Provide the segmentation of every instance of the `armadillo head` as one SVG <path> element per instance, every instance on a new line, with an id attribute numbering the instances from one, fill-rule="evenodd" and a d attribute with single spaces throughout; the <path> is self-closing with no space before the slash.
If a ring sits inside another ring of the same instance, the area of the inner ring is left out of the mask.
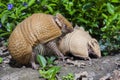
<path id="1" fill-rule="evenodd" d="M 55 20 L 56 22 L 60 28 L 63 34 L 64 32 L 65 34 L 73 31 L 73 26 L 72 25 L 65 17 L 58 13 L 57 15 L 56 13 Z"/>
<path id="2" fill-rule="evenodd" d="M 96 39 L 93 39 L 88 42 L 89 50 L 88 48 L 89 53 L 90 53 L 98 57 L 101 57 L 101 54 L 99 45 Z"/>

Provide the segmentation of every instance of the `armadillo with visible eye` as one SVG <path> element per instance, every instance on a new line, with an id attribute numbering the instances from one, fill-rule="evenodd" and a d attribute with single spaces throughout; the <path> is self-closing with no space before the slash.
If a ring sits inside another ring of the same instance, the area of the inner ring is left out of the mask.
<path id="1" fill-rule="evenodd" d="M 89 34 L 89 33 L 85 31 L 82 27 L 79 27 L 75 28 L 73 32 L 69 33 L 65 36 L 59 41 L 59 45 L 58 45 L 61 52 L 65 55 L 68 53 L 66 52 L 69 52 L 75 56 L 84 58 L 85 59 L 90 59 L 89 54 L 92 54 L 98 56 L 96 57 L 101 57 L 101 54 L 99 45 L 96 39 L 92 38 Z"/>
<path id="2" fill-rule="evenodd" d="M 34 60 L 35 54 L 32 49 L 38 44 L 40 43 L 43 44 L 47 45 L 49 47 L 54 50 L 57 54 L 58 55 L 63 57 L 62 53 L 59 51 L 55 43 L 53 42 L 52 41 L 57 38 L 64 34 L 66 34 L 72 31 L 73 29 L 73 28 L 69 21 L 68 21 L 60 14 L 56 14 L 58 15 L 54 16 L 47 14 L 40 13 L 36 13 L 22 21 L 23 22 L 19 23 L 13 31 L 9 38 L 8 43 L 8 49 L 10 52 L 12 56 L 18 63 L 25 64 L 31 63 L 32 67 L 35 68 L 36 68 L 36 66 Z"/>

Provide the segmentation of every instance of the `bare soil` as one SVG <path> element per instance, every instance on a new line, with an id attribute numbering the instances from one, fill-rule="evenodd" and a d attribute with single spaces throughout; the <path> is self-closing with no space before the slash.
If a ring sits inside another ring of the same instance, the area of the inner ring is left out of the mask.
<path id="1" fill-rule="evenodd" d="M 75 59 L 76 58 L 72 59 L 67 59 L 65 62 L 58 60 L 55 61 L 58 66 L 61 66 L 61 70 L 59 74 L 56 76 L 58 76 L 58 80 L 62 80 L 62 76 L 65 76 L 70 73 L 74 74 L 75 78 L 75 80 L 120 80 L 120 55 L 118 52 L 118 54 L 110 56 L 103 57 L 98 59 L 93 59 L 90 61 L 86 60 L 85 62 L 85 60 Z M 0 64 L 0 80 L 46 80 L 42 78 L 41 79 L 39 72 L 36 70 L 34 70 L 30 67 L 24 67 L 26 66 L 18 67 L 14 67 L 9 64 L 10 62 L 11 57 L 8 52 L 6 47 L 2 45 L 0 47 L 0 55 L 3 59 L 3 62 L 4 63 Z"/>

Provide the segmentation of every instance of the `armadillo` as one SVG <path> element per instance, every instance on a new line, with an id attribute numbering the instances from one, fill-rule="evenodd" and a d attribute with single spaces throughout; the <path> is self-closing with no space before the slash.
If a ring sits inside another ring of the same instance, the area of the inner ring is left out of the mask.
<path id="1" fill-rule="evenodd" d="M 88 59 L 90 60 L 89 54 L 92 54 L 99 58 L 100 56 L 101 58 L 101 53 L 98 41 L 94 38 L 91 37 L 89 33 L 90 32 L 85 31 L 83 27 L 77 27 L 79 26 L 75 27 L 73 32 L 69 33 L 65 36 L 58 40 L 58 41 L 56 40 L 57 45 L 60 51 L 65 55 L 68 55 L 66 54 L 70 53 L 75 56 L 78 57 L 86 59 L 84 60 Z M 36 53 L 40 53 L 44 55 L 45 54 L 51 53 L 51 54 L 55 53 L 52 51 L 47 47 L 43 45 L 38 45 L 35 49 Z"/>
<path id="2" fill-rule="evenodd" d="M 11 34 L 8 41 L 8 49 L 12 56 L 18 63 L 25 64 L 31 63 L 32 67 L 35 68 L 36 68 L 34 57 L 35 57 L 35 52 L 34 54 L 33 49 L 36 45 L 40 44 L 44 44 L 51 48 L 58 55 L 63 57 L 62 53 L 59 51 L 56 45 L 53 41 L 56 39 L 60 37 L 64 34 L 66 34 L 74 30 L 73 29 L 73 28 L 70 22 L 64 17 L 60 14 L 56 14 L 56 16 L 53 16 L 49 14 L 40 13 L 36 13 L 31 16 L 22 21 L 22 22 L 18 24 Z"/>
<path id="3" fill-rule="evenodd" d="M 65 55 L 68 53 L 66 52 L 69 52 L 73 55 L 79 57 L 81 57 L 85 59 L 90 59 L 89 54 L 92 54 L 98 56 L 96 57 L 101 57 L 101 53 L 99 45 L 97 40 L 96 39 L 91 37 L 88 31 L 87 33 L 83 28 L 84 27 L 75 27 L 73 32 L 69 33 L 65 36 L 59 41 L 59 45 L 58 45 L 61 52 Z"/>

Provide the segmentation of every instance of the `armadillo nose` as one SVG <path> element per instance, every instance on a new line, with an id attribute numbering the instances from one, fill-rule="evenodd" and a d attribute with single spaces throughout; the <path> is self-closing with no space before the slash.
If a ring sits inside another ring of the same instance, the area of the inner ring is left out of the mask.
<path id="1" fill-rule="evenodd" d="M 99 59 L 101 56 L 101 52 L 99 52 L 96 54 Z"/>
<path id="2" fill-rule="evenodd" d="M 89 57 L 94 58 L 100 58 L 101 56 L 97 54 L 93 53 L 89 53 Z"/>
<path id="3" fill-rule="evenodd" d="M 96 58 L 100 58 L 101 56 L 101 54 L 95 54 Z"/>

